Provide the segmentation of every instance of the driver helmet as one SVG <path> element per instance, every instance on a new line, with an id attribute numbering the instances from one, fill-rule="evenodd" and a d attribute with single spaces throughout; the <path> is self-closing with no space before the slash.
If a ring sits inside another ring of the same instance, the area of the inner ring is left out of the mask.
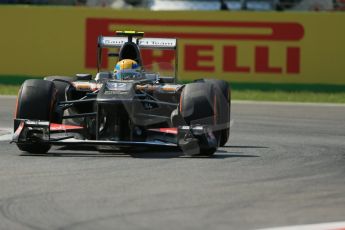
<path id="1" fill-rule="evenodd" d="M 114 74 L 116 79 L 119 80 L 129 80 L 136 79 L 140 78 L 141 74 L 140 71 L 140 67 L 137 62 L 131 59 L 123 59 L 117 63 L 114 69 Z"/>

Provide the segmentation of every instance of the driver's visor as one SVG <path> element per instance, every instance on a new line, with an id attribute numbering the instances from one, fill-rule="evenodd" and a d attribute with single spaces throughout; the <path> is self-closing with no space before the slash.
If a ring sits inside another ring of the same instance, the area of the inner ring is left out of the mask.
<path id="1" fill-rule="evenodd" d="M 116 79 L 121 80 L 128 80 L 137 79 L 141 78 L 141 73 L 139 71 L 133 70 L 120 70 L 115 73 L 115 75 Z"/>

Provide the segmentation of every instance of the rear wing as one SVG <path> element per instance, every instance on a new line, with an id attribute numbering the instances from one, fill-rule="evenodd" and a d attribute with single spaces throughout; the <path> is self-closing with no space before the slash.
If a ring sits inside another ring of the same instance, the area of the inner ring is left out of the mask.
<path id="1" fill-rule="evenodd" d="M 134 38 L 136 37 L 132 38 L 132 42 L 133 42 L 137 44 L 139 48 L 158 49 L 167 49 L 176 50 L 177 46 L 177 39 L 171 38 Z M 98 47 L 105 48 L 119 48 L 125 43 L 129 41 L 128 37 L 117 37 L 103 36 L 99 36 L 98 41 Z"/>
<path id="2" fill-rule="evenodd" d="M 138 49 L 150 49 L 171 50 L 175 50 L 175 81 L 177 81 L 178 62 L 177 47 L 177 38 L 155 38 L 143 37 L 144 33 L 143 32 L 127 31 L 117 31 L 116 36 L 98 36 L 97 53 L 97 67 L 98 73 L 100 70 L 100 64 L 102 60 L 102 48 L 121 48 L 124 44 L 128 42 L 132 42 L 137 45 Z M 118 53 L 109 53 L 108 56 L 118 56 Z"/>

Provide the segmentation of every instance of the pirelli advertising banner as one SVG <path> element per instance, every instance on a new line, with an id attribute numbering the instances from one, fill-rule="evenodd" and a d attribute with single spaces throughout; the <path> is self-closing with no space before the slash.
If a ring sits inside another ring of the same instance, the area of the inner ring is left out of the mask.
<path id="1" fill-rule="evenodd" d="M 1 30 L 0 43 L 0 75 L 44 76 L 49 75 L 73 75 L 77 73 L 96 73 L 96 58 L 97 39 L 98 35 L 111 36 L 117 30 L 135 30 L 145 32 L 145 37 L 178 38 L 178 67 L 180 80 L 190 80 L 205 77 L 211 77 L 236 82 L 300 83 L 317 84 L 345 84 L 345 14 L 332 12 L 327 13 L 309 12 L 302 13 L 274 12 L 197 12 L 193 11 L 171 12 L 158 12 L 142 10 L 118 10 L 98 8 L 32 7 L 0 7 L 0 26 Z M 174 62 L 174 53 L 170 50 L 146 51 L 142 53 L 145 65 L 166 62 Z M 103 68 L 111 70 L 115 64 L 115 60 L 104 56 Z M 157 71 L 164 71 L 164 66 L 157 65 Z"/>

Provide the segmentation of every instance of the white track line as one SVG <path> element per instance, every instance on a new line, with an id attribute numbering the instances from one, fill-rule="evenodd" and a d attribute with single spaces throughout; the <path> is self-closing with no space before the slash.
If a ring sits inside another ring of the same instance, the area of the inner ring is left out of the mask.
<path id="1" fill-rule="evenodd" d="M 17 95 L 0 95 L 0 99 L 16 99 L 17 97 Z"/>
<path id="2" fill-rule="evenodd" d="M 268 228 L 259 230 L 344 230 L 345 228 L 345 222 L 335 222 L 331 223 L 324 223 L 308 225 L 290 226 L 284 227 Z"/>
<path id="3" fill-rule="evenodd" d="M 13 132 L 11 128 L 0 128 L 0 141 L 11 141 L 12 139 Z"/>

